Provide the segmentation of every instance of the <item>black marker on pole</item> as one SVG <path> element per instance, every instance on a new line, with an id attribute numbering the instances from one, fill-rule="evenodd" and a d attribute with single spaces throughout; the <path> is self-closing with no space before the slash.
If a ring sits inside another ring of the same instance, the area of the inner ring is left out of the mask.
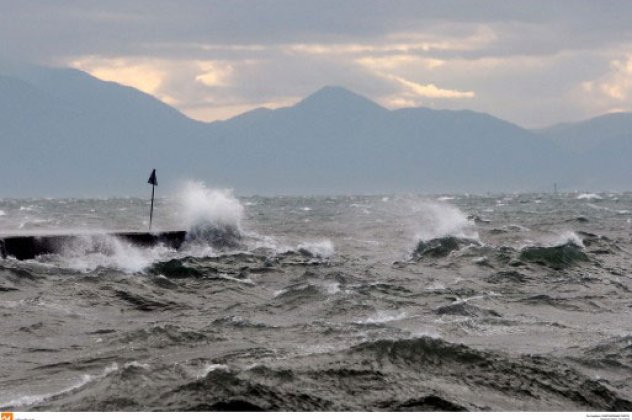
<path id="1" fill-rule="evenodd" d="M 152 188 L 151 203 L 150 213 L 149 230 L 151 230 L 152 221 L 153 217 L 154 199 L 154 190 L 156 185 L 157 187 L 158 183 L 157 182 L 156 171 L 154 168 L 148 180 L 148 184 L 152 184 Z"/>

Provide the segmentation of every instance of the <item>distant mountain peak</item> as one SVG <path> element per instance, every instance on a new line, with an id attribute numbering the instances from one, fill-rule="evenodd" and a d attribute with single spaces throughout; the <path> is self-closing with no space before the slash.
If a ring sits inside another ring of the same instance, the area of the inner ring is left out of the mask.
<path id="1" fill-rule="evenodd" d="M 373 111 L 378 110 L 383 111 L 385 109 L 376 103 L 365 97 L 340 86 L 324 86 L 298 103 L 295 107 L 306 109 L 322 110 L 323 109 L 342 109 L 358 111 L 364 109 Z"/>

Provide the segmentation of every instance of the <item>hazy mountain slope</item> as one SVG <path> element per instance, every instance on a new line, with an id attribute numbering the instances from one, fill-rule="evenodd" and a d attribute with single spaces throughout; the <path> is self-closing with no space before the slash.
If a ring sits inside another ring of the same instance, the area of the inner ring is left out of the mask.
<path id="1" fill-rule="evenodd" d="M 131 88 L 101 81 L 79 71 L 34 68 L 22 80 L 4 76 L 0 80 L 0 144 L 4 152 L 0 157 L 0 177 L 7 181 L 2 189 L 2 195 L 13 195 L 108 194 L 125 194 L 143 191 L 142 184 L 134 185 L 132 180 L 144 177 L 153 166 L 160 166 L 167 179 L 186 176 L 185 169 L 191 153 L 185 144 L 196 136 L 205 136 L 206 125 L 193 121 L 150 96 Z"/>
<path id="2" fill-rule="evenodd" d="M 4 180 L 0 196 L 48 195 L 143 194 L 146 190 L 144 182 L 151 168 L 157 167 L 161 189 L 183 178 L 201 179 L 212 185 L 233 187 L 242 194 L 425 192 L 464 192 L 550 190 L 553 182 L 563 185 L 581 185 L 577 168 L 554 144 L 533 133 L 489 115 L 467 111 L 439 111 L 423 108 L 390 111 L 361 96 L 337 87 L 326 87 L 293 106 L 276 110 L 258 109 L 226 121 L 207 124 L 194 121 L 155 99 L 134 89 L 98 80 L 80 71 L 37 67 L 0 78 L 0 146 L 4 152 L 0 156 L 0 179 Z"/>
<path id="3" fill-rule="evenodd" d="M 241 162 L 238 170 L 255 177 L 253 183 L 265 179 L 277 186 L 299 191 L 301 187 L 322 192 L 441 191 L 529 190 L 547 188 L 558 171 L 561 154 L 552 144 L 521 128 L 484 114 L 464 111 L 436 111 L 424 108 L 389 111 L 362 97 L 341 88 L 328 87 L 317 92 L 293 107 L 243 117 L 212 125 L 229 160 Z"/>
<path id="4" fill-rule="evenodd" d="M 622 138 L 627 136 L 632 142 L 632 113 L 612 113 L 603 115 L 587 120 L 574 123 L 565 123 L 556 125 L 537 131 L 540 135 L 550 138 L 562 147 L 570 151 L 579 152 L 585 152 L 597 147 L 602 143 L 612 138 Z"/>
<path id="5" fill-rule="evenodd" d="M 551 140 L 570 154 L 569 159 L 575 168 L 575 174 L 576 186 L 581 189 L 594 190 L 610 189 L 619 190 L 632 190 L 632 113 L 611 113 L 575 123 L 566 123 L 556 125 L 536 132 Z"/>

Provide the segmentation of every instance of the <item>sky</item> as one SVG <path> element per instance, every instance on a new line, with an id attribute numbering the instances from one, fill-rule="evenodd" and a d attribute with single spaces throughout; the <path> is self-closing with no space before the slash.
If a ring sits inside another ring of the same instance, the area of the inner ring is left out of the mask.
<path id="1" fill-rule="evenodd" d="M 468 109 L 488 113 L 532 129 L 561 122 L 581 120 L 609 112 L 632 111 L 632 1 L 624 0 L 484 0 L 399 1 L 395 0 L 298 1 L 244 0 L 221 1 L 201 0 L 164 1 L 160 0 L 0 0 L 0 62 L 16 62 L 81 69 L 98 78 L 132 86 L 156 97 L 193 118 L 205 121 L 222 120 L 258 107 L 276 108 L 290 105 L 326 85 L 344 86 L 391 109 L 422 106 L 440 109 Z"/>

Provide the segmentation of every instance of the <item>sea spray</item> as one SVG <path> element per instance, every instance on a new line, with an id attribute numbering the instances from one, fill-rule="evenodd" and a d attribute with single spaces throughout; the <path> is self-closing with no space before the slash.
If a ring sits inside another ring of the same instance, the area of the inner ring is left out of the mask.
<path id="1" fill-rule="evenodd" d="M 242 225 L 245 209 L 241 202 L 236 198 L 231 190 L 210 189 L 201 182 L 189 181 L 183 187 L 179 196 L 180 210 L 187 232 L 188 247 L 185 248 L 188 255 L 199 257 L 207 255 L 214 255 L 219 251 L 235 249 L 249 250 L 261 248 L 269 248 L 275 252 L 283 253 L 293 248 L 286 245 L 279 244 L 277 238 L 261 235 L 255 232 L 246 232 Z M 304 241 L 295 248 L 299 252 L 317 258 L 331 258 L 334 254 L 334 245 L 330 240 Z M 301 211 L 311 211 L 310 207 L 302 207 Z"/>
<path id="2" fill-rule="evenodd" d="M 584 248 L 584 244 L 582 239 L 576 232 L 572 231 L 563 231 L 556 237 L 549 241 L 549 245 L 552 246 L 563 245 L 569 243 L 573 244 L 581 248 Z"/>
<path id="3" fill-rule="evenodd" d="M 122 239 L 106 234 L 78 236 L 72 241 L 64 245 L 58 257 L 51 257 L 55 259 L 60 258 L 60 266 L 83 272 L 93 271 L 101 267 L 115 269 L 128 273 L 142 272 L 158 261 L 167 261 L 183 253 L 195 257 L 203 257 L 217 254 L 217 250 L 239 247 L 243 235 L 241 225 L 244 209 L 240 202 L 234 196 L 231 191 L 208 189 L 203 183 L 190 181 L 185 184 L 177 196 L 180 209 L 178 213 L 182 218 L 180 222 L 187 230 L 187 244 L 180 252 L 161 245 L 156 247 L 145 248 L 135 246 Z"/>
<path id="4" fill-rule="evenodd" d="M 195 243 L 206 243 L 214 247 L 223 248 L 227 247 L 233 248 L 239 245 L 243 235 L 241 224 L 244 213 L 244 207 L 230 190 L 216 190 L 207 188 L 202 182 L 189 181 L 184 186 L 179 196 L 181 212 L 188 234 L 188 240 Z"/>
<path id="5" fill-rule="evenodd" d="M 140 272 L 155 261 L 175 253 L 175 251 L 162 245 L 150 248 L 141 248 L 129 243 L 122 239 L 106 234 L 78 236 L 64 245 L 60 252 L 60 266 L 83 272 L 90 272 L 102 267 L 116 269 L 128 273 Z"/>
<path id="6" fill-rule="evenodd" d="M 431 239 L 451 236 L 465 239 L 478 240 L 478 234 L 475 229 L 475 224 L 472 220 L 468 220 L 467 216 L 456 207 L 444 202 L 437 202 L 421 201 L 413 205 L 413 210 L 419 221 L 416 235 L 416 239 L 426 241 Z"/>
<path id="7" fill-rule="evenodd" d="M 412 259 L 418 260 L 424 257 L 442 258 L 448 256 L 451 252 L 459 249 L 464 246 L 480 244 L 476 224 L 455 206 L 444 201 L 431 201 L 422 199 L 406 198 L 398 200 L 403 211 L 408 211 L 409 215 L 402 215 L 402 223 L 408 223 L 408 227 L 413 233 L 415 243 L 412 253 Z M 401 206 L 402 200 L 405 206 Z"/>
<path id="8" fill-rule="evenodd" d="M 573 245 L 579 248 L 585 248 L 584 242 L 581 236 L 573 230 L 565 230 L 563 231 L 542 233 L 538 236 L 524 241 L 521 246 L 518 247 L 519 250 L 529 247 L 535 246 L 544 247 L 554 247 L 569 244 Z"/>
<path id="9" fill-rule="evenodd" d="M 323 258 L 331 258 L 335 253 L 335 249 L 334 245 L 331 240 L 327 239 L 317 241 L 308 241 L 300 243 L 297 247 L 298 252 L 305 255 L 310 257 Z"/>

